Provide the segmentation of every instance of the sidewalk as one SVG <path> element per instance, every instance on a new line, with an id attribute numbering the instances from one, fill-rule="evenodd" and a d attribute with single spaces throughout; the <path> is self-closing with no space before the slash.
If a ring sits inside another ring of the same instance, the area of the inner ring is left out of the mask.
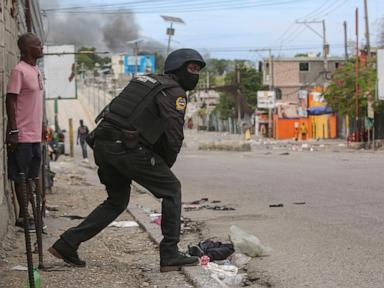
<path id="1" fill-rule="evenodd" d="M 48 194 L 47 201 L 50 206 L 57 205 L 57 211 L 50 211 L 45 221 L 48 226 L 48 235 L 44 235 L 44 262 L 46 266 L 52 266 L 55 271 L 47 272 L 41 271 L 42 287 L 65 288 L 75 287 L 90 288 L 122 287 L 126 288 L 143 287 L 193 287 L 181 272 L 159 273 L 159 256 L 157 245 L 150 239 L 148 235 L 141 227 L 131 228 L 107 228 L 93 239 L 83 244 L 79 250 L 80 256 L 87 261 L 87 266 L 83 268 L 72 268 L 52 256 L 46 251 L 64 230 L 79 223 L 80 219 L 71 219 L 85 216 L 107 197 L 103 185 L 99 184 L 96 167 L 65 157 L 61 157 L 58 162 L 52 163 L 52 169 L 56 174 L 53 194 Z M 6 251 L 1 251 L 0 266 L 0 287 L 17 288 L 26 287 L 27 271 L 13 271 L 12 267 L 19 265 L 26 266 L 24 236 L 21 229 L 9 237 Z M 137 198 L 143 198 L 133 190 L 130 206 L 137 207 Z M 116 220 L 133 220 L 132 216 L 128 213 L 124 213 Z M 37 266 L 37 254 L 33 257 Z M 32 240 L 35 241 L 35 235 L 32 233 Z"/>

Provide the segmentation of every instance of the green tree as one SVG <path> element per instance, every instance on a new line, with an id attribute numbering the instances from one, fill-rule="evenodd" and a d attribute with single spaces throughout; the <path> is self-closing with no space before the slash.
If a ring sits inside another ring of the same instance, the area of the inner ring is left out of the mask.
<path id="1" fill-rule="evenodd" d="M 263 86 L 262 81 L 262 73 L 253 68 L 248 67 L 244 65 L 240 65 L 240 88 L 248 104 L 255 110 L 257 106 L 257 91 L 261 90 Z M 234 71 L 227 74 L 225 78 L 225 83 L 228 85 L 236 85 L 236 72 Z"/>
<path id="2" fill-rule="evenodd" d="M 94 47 L 90 48 L 85 47 L 81 47 L 77 52 L 81 54 L 76 54 L 75 60 L 78 65 L 78 70 L 84 63 L 84 67 L 89 70 L 93 70 L 95 67 L 96 63 L 99 63 L 101 67 L 102 66 L 106 64 L 109 64 L 111 61 L 110 57 L 102 57 L 97 54 L 95 54 L 96 50 Z"/>
<path id="3" fill-rule="evenodd" d="M 359 117 L 364 117 L 366 114 L 368 101 L 367 100 L 368 97 L 372 97 L 372 99 L 376 99 L 375 94 L 375 89 L 377 78 L 376 59 L 371 59 L 364 67 L 360 67 L 359 72 L 359 77 L 358 81 L 359 91 L 358 95 L 355 91 L 356 80 L 355 59 L 352 59 L 341 67 L 332 75 L 332 79 L 324 94 L 326 100 L 329 106 L 340 115 L 349 115 L 355 117 L 356 111 L 356 97 L 358 97 Z M 383 101 L 374 101 L 374 108 L 376 112 L 383 111 Z"/>
<path id="4" fill-rule="evenodd" d="M 220 119 L 225 120 L 229 118 L 229 117 L 233 117 L 234 113 L 234 109 L 235 105 L 234 98 L 230 95 L 226 93 L 220 93 L 219 103 L 216 106 L 214 111 L 218 113 L 220 117 Z"/>

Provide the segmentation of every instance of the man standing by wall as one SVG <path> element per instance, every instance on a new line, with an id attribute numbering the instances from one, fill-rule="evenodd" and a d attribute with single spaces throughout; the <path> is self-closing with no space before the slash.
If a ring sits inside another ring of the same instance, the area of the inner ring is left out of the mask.
<path id="1" fill-rule="evenodd" d="M 84 124 L 83 120 L 80 120 L 80 125 L 77 132 L 77 145 L 79 145 L 79 139 L 82 151 L 83 161 L 88 161 L 87 151 L 87 147 L 86 138 L 88 136 L 89 132 L 89 130 L 87 126 L 85 125 Z"/>
<path id="2" fill-rule="evenodd" d="M 32 179 L 38 177 L 39 173 L 41 158 L 41 144 L 43 137 L 43 80 L 40 72 L 36 65 L 37 60 L 43 56 L 43 49 L 42 44 L 38 37 L 32 33 L 27 33 L 20 36 L 17 43 L 21 53 L 21 61 L 16 65 L 12 71 L 7 88 L 6 107 L 8 117 L 6 142 L 8 151 L 8 158 L 9 178 L 14 181 L 15 185 L 16 194 L 19 206 L 19 213 L 16 222 L 16 226 L 23 227 L 22 210 L 23 197 L 21 191 L 21 184 L 19 174 L 24 173 L 26 177 Z M 32 221 L 30 221 L 30 230 L 34 229 Z"/>

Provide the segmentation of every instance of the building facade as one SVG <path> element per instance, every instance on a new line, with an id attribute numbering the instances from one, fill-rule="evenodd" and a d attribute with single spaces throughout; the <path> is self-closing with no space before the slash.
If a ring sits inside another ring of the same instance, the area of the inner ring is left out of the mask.
<path id="1" fill-rule="evenodd" d="M 311 87 L 322 86 L 326 83 L 333 72 L 344 62 L 344 58 L 334 57 L 327 59 L 326 64 L 323 58 L 317 57 L 296 57 L 292 58 L 278 58 L 271 61 L 266 59 L 263 63 L 263 79 L 264 85 L 274 87 L 276 90 L 276 102 L 291 102 L 296 103 L 298 100 L 298 94 L 299 90 Z"/>
<path id="2" fill-rule="evenodd" d="M 16 64 L 18 60 L 18 56 L 19 52 L 17 46 L 17 41 L 18 35 L 27 32 L 26 12 L 28 15 L 28 10 L 26 10 L 26 4 L 30 3 L 29 15 L 30 13 L 31 25 L 32 31 L 38 35 L 42 39 L 44 39 L 43 31 L 44 31 L 40 12 L 39 1 L 21 0 L 2 0 L 0 3 L 0 91 L 1 95 L 0 124 L 0 170 L 1 174 L 0 179 L 0 243 L 7 231 L 8 224 L 14 220 L 14 212 L 11 195 L 12 195 L 10 183 L 7 179 L 7 162 L 5 140 L 5 131 L 7 122 L 5 105 L 6 95 L 6 86 L 12 69 Z"/>

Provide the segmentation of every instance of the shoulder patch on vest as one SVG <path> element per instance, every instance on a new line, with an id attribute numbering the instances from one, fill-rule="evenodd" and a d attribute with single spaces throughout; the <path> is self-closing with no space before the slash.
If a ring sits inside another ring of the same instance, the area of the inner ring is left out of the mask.
<path id="1" fill-rule="evenodd" d="M 146 82 L 148 81 L 152 83 L 157 83 L 157 80 L 151 77 L 147 76 L 143 75 L 145 76 L 139 76 L 135 78 L 137 80 L 142 82 Z"/>
<path id="2" fill-rule="evenodd" d="M 176 101 L 176 109 L 180 111 L 184 111 L 186 107 L 186 99 L 183 97 L 181 96 L 177 98 Z"/>

